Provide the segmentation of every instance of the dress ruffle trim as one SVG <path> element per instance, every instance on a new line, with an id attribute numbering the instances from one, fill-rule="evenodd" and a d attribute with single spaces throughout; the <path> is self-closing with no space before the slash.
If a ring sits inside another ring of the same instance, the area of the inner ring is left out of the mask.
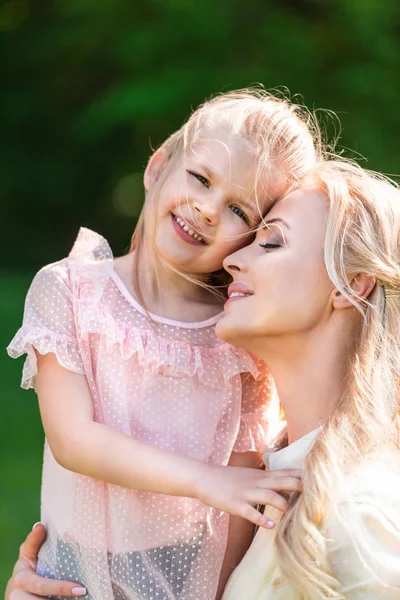
<path id="1" fill-rule="evenodd" d="M 259 372 L 255 362 L 250 355 L 227 344 L 222 343 L 218 346 L 210 347 L 193 345 L 184 341 L 173 340 L 159 336 L 152 329 L 144 330 L 127 326 L 116 322 L 112 315 L 99 306 L 84 322 L 84 332 L 81 328 L 81 335 L 83 340 L 87 341 L 90 334 L 97 334 L 102 336 L 107 352 L 112 352 L 116 345 L 119 349 L 123 360 L 130 360 L 135 354 L 140 366 L 145 367 L 156 373 L 163 371 L 172 376 L 198 376 L 203 382 L 212 387 L 219 387 L 224 384 L 235 375 L 242 373 L 251 373 L 254 378 L 258 377 Z"/>
<path id="2" fill-rule="evenodd" d="M 235 375 L 250 372 L 254 378 L 258 378 L 259 372 L 257 365 L 248 353 L 222 342 L 214 347 L 198 346 L 185 342 L 165 338 L 158 335 L 153 329 L 143 330 L 116 322 L 113 316 L 101 302 L 104 289 L 114 270 L 112 251 L 107 241 L 100 235 L 86 228 L 81 228 L 76 241 L 69 256 L 71 280 L 75 286 L 74 295 L 80 334 L 83 340 L 88 340 L 89 334 L 100 334 L 105 341 L 106 347 L 109 352 L 117 345 L 124 361 L 136 355 L 140 366 L 150 368 L 153 372 L 166 371 L 172 376 L 195 376 L 207 379 L 206 383 L 213 387 L 220 387 Z"/>
<path id="3" fill-rule="evenodd" d="M 78 344 L 76 340 L 67 336 L 57 335 L 41 327 L 36 328 L 27 326 L 23 326 L 18 331 L 9 345 L 7 351 L 10 357 L 17 358 L 26 353 L 27 357 L 23 369 L 21 387 L 27 389 L 35 387 L 35 380 L 38 370 L 35 349 L 42 355 L 54 352 L 60 365 L 69 370 L 82 374 L 85 372 L 83 366 Z"/>

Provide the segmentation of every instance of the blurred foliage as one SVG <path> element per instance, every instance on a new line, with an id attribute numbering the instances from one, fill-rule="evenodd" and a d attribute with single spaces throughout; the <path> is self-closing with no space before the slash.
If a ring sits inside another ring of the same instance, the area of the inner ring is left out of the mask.
<path id="1" fill-rule="evenodd" d="M 400 170 L 400 147 L 398 143 L 400 80 L 400 4 L 394 0 L 206 0 L 197 2 L 186 0 L 4 0 L 0 7 L 0 28 L 3 44 L 3 59 L 0 69 L 2 96 L 2 139 L 0 220 L 3 225 L 0 238 L 1 297 L 1 341 L 4 348 L 20 322 L 25 291 L 31 273 L 44 264 L 65 256 L 81 223 L 105 234 L 118 254 L 127 247 L 143 198 L 142 173 L 150 152 L 181 124 L 192 108 L 212 94 L 260 82 L 268 89 L 285 86 L 293 93 L 300 92 L 309 108 L 325 107 L 337 112 L 343 125 L 342 146 L 349 147 L 367 158 L 369 167 L 396 175 Z M 2 486 L 0 516 L 0 578 L 5 580 L 25 532 L 38 518 L 42 433 L 34 394 L 17 389 L 21 365 L 3 357 L 0 367 L 4 416 L 0 438 Z"/>
<path id="2" fill-rule="evenodd" d="M 0 297 L 0 341 L 2 348 L 0 371 L 2 410 L 0 422 L 0 595 L 3 590 L 7 578 L 11 572 L 11 567 L 17 556 L 18 546 L 36 521 L 40 520 L 40 484 L 43 441 L 43 434 L 36 397 L 33 391 L 27 392 L 17 387 L 21 377 L 22 361 L 13 361 L 5 356 L 4 348 L 11 339 L 21 319 L 21 310 L 29 279 L 16 274 L 7 277 L 3 275 L 0 281 L 1 292 Z"/>
<path id="3" fill-rule="evenodd" d="M 81 222 L 99 230 L 109 238 L 119 253 L 126 247 L 142 200 L 140 176 L 150 152 L 150 143 L 155 146 L 180 125 L 192 108 L 211 94 L 261 81 L 268 89 L 283 85 L 302 94 L 309 107 L 326 107 L 338 112 L 344 127 L 343 144 L 370 158 L 370 166 L 391 173 L 398 173 L 400 153 L 397 137 L 400 123 L 399 110 L 400 4 L 392 0 L 256 0 L 205 0 L 195 3 L 188 0 L 7 0 L 0 6 L 0 29 L 3 35 L 4 61 L 1 69 L 3 126 L 2 197 L 0 216 L 3 226 L 1 259 L 6 267 L 33 268 L 65 254 Z M 124 180 L 124 199 L 114 194 Z"/>

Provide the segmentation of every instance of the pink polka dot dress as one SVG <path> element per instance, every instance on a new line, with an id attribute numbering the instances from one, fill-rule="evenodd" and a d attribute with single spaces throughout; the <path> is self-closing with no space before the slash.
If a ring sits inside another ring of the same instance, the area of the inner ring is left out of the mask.
<path id="1" fill-rule="evenodd" d="M 27 354 L 21 387 L 34 389 L 37 366 L 35 350 L 42 354 L 54 353 L 62 367 L 86 376 L 93 400 L 95 420 L 156 447 L 219 465 L 226 465 L 232 453 L 263 449 L 269 415 L 274 412 L 270 398 L 270 379 L 266 368 L 247 353 L 216 339 L 214 328 L 221 315 L 206 321 L 194 323 L 177 322 L 151 315 L 152 320 L 127 290 L 115 271 L 112 252 L 105 239 L 90 230 L 81 229 L 69 257 L 45 267 L 36 275 L 27 294 L 23 324 L 8 348 L 11 357 Z M 214 600 L 227 539 L 228 515 L 206 506 L 196 499 L 153 494 L 112 485 L 66 470 L 56 462 L 46 441 L 42 485 L 41 518 L 48 528 L 48 538 L 40 553 L 38 572 L 48 577 L 74 580 L 87 586 L 89 600 Z"/>

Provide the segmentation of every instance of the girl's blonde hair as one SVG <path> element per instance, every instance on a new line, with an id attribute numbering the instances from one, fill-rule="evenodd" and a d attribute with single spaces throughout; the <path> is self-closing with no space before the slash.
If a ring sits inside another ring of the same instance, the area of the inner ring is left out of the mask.
<path id="1" fill-rule="evenodd" d="M 294 103 L 281 95 L 269 93 L 260 88 L 241 90 L 220 95 L 206 102 L 194 111 L 185 124 L 168 138 L 162 145 L 167 157 L 160 176 L 151 192 L 151 198 L 156 202 L 163 184 L 196 145 L 209 139 L 219 126 L 227 128 L 231 141 L 244 142 L 246 151 L 253 157 L 255 170 L 254 191 L 271 177 L 278 177 L 283 180 L 285 193 L 299 184 L 304 175 L 316 162 L 322 154 L 321 134 L 315 117 L 304 107 Z M 162 264 L 166 262 L 157 252 L 155 241 L 156 220 L 150 219 L 143 209 L 134 232 L 131 243 L 131 251 L 136 250 L 136 271 L 138 258 L 146 234 L 156 255 Z M 211 289 L 221 283 L 221 278 L 213 274 L 207 281 L 195 282 Z M 183 273 L 168 265 L 175 272 L 192 281 L 194 277 L 189 273 Z M 277 199 L 271 197 L 271 202 Z"/>
<path id="2" fill-rule="evenodd" d="M 299 599 L 342 599 L 340 584 L 332 575 L 327 559 L 327 543 L 322 527 L 331 509 L 330 499 L 334 488 L 346 473 L 346 465 L 354 465 L 389 448 L 399 450 L 400 306 L 400 191 L 396 185 L 384 177 L 364 170 L 360 167 L 338 159 L 321 164 L 316 167 L 313 178 L 317 186 L 327 198 L 329 205 L 325 243 L 325 264 L 330 278 L 337 289 L 350 300 L 362 314 L 361 333 L 355 342 L 353 358 L 349 365 L 345 392 L 339 404 L 317 439 L 306 459 L 304 474 L 304 493 L 291 499 L 291 507 L 282 520 L 276 536 L 276 545 L 280 571 Z M 375 278 L 376 283 L 367 300 L 357 296 L 348 281 L 359 272 Z M 371 556 L 371 570 L 375 564 Z"/>

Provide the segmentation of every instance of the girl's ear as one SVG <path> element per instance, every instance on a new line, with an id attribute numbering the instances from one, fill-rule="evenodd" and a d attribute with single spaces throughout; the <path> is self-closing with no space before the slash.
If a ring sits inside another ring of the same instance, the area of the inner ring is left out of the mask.
<path id="1" fill-rule="evenodd" d="M 168 161 L 167 155 L 165 149 L 160 148 L 151 156 L 147 165 L 144 175 L 144 186 L 146 191 L 149 191 L 154 183 L 157 181 Z"/>
<path id="2" fill-rule="evenodd" d="M 351 281 L 350 286 L 355 291 L 359 298 L 359 303 L 363 299 L 368 298 L 376 285 L 376 281 L 375 277 L 364 274 L 357 274 Z M 332 304 L 335 309 L 343 309 L 352 307 L 353 305 L 342 293 L 335 288 L 332 293 Z"/>

